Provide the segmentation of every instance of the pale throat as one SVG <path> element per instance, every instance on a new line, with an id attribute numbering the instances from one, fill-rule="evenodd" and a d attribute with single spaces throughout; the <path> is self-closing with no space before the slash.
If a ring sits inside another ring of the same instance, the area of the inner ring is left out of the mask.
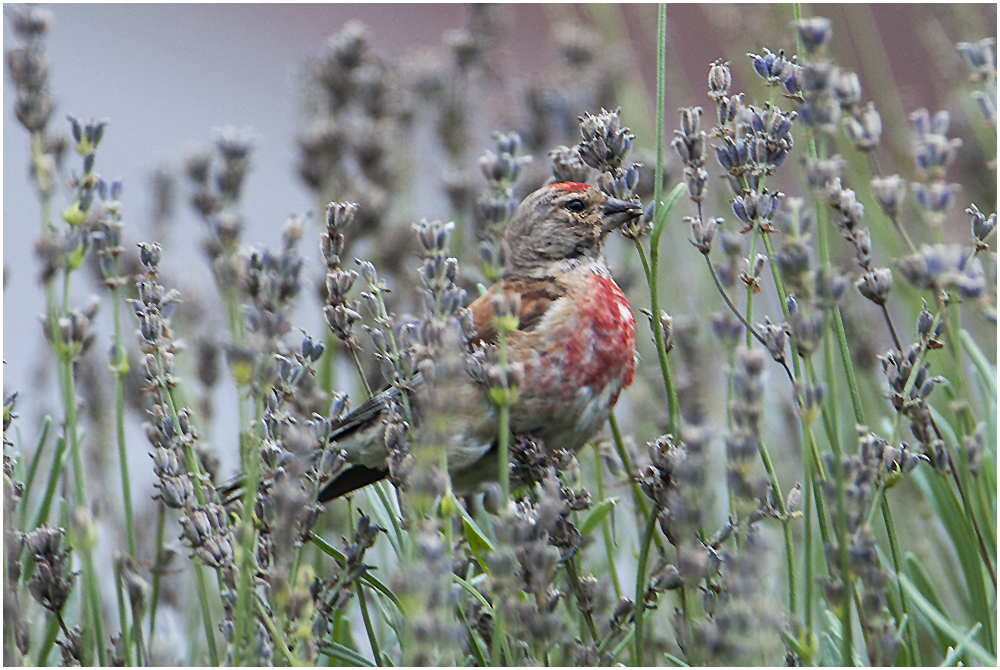
<path id="1" fill-rule="evenodd" d="M 610 272 L 603 256 L 599 254 L 596 258 L 590 257 L 581 257 L 570 259 L 558 259 L 538 268 L 532 275 L 537 278 L 553 277 L 570 286 L 574 286 L 589 279 L 590 275 L 596 274 L 602 277 L 611 278 Z"/>

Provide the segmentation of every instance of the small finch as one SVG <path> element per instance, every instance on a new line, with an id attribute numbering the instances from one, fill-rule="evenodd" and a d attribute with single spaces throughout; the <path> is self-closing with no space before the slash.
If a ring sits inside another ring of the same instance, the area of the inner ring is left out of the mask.
<path id="1" fill-rule="evenodd" d="M 601 251 L 609 233 L 642 214 L 639 205 L 610 197 L 585 183 L 565 182 L 546 186 L 529 195 L 518 207 L 500 241 L 505 260 L 501 281 L 469 306 L 475 328 L 474 343 L 489 350 L 498 347 L 494 321 L 498 293 L 502 293 L 508 305 L 519 305 L 517 329 L 506 333 L 508 360 L 525 371 L 514 403 L 510 408 L 511 433 L 540 439 L 549 453 L 562 449 L 576 453 L 608 419 L 622 390 L 633 381 L 636 357 L 634 316 L 625 297 L 611 276 Z M 497 439 L 499 422 L 486 385 L 464 372 L 455 394 L 456 420 L 449 422 L 453 433 L 448 439 L 448 466 L 454 490 L 459 493 L 475 492 L 483 483 L 499 479 Z M 380 426 L 390 404 L 398 401 L 400 391 L 390 388 L 344 417 L 330 439 L 345 452 L 349 466 L 321 491 L 319 502 L 332 500 L 387 476 L 387 452 Z"/>

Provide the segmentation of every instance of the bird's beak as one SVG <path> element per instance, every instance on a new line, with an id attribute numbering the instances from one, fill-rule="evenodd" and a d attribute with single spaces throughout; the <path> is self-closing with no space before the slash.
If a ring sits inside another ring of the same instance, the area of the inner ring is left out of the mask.
<path id="1" fill-rule="evenodd" d="M 642 207 L 634 203 L 615 198 L 609 197 L 603 208 L 602 227 L 602 232 L 606 234 L 631 221 L 642 214 Z"/>

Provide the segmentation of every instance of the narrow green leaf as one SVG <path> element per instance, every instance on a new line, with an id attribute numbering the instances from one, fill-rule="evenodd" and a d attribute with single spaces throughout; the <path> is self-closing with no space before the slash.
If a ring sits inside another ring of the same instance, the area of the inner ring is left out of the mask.
<path id="1" fill-rule="evenodd" d="M 997 374 L 996 366 L 992 365 L 966 329 L 961 329 L 960 334 L 960 339 L 963 347 L 970 356 L 981 377 L 986 381 L 990 388 L 995 402 L 997 395 L 997 388 L 996 384 Z"/>
<path id="2" fill-rule="evenodd" d="M 919 559 L 911 553 L 906 553 L 904 570 L 907 576 L 924 597 L 939 611 L 943 611 L 943 607 L 931 581 L 928 576 L 926 571 Z M 935 635 L 941 650 L 947 648 L 949 643 L 948 638 L 931 625 L 930 629 Z"/>
<path id="3" fill-rule="evenodd" d="M 827 667 L 841 665 L 841 653 L 838 644 L 829 633 L 823 631 L 820 635 L 820 658 L 816 665 Z"/>
<path id="4" fill-rule="evenodd" d="M 676 667 L 690 667 L 687 663 L 669 653 L 665 653 L 664 655 L 666 659 Z"/>
<path id="5" fill-rule="evenodd" d="M 840 616 L 829 609 L 824 609 L 824 616 L 826 624 L 826 628 L 828 632 L 824 634 L 830 642 L 834 645 L 832 655 L 827 659 L 835 659 L 830 663 L 820 663 L 823 665 L 842 665 L 842 629 Z M 863 662 L 859 655 L 859 649 L 856 647 L 852 649 L 852 654 L 854 665 L 858 667 L 870 665 Z M 852 625 L 856 617 L 852 616 Z M 825 655 L 828 650 L 823 650 Z"/>
<path id="6" fill-rule="evenodd" d="M 492 616 L 493 610 L 491 605 L 482 594 L 466 581 L 456 575 L 453 575 L 453 580 L 462 587 L 476 599 L 480 602 L 486 612 Z"/>
<path id="7" fill-rule="evenodd" d="M 34 481 L 38 471 L 42 455 L 44 451 L 52 420 L 50 416 L 45 416 L 42 429 L 27 472 L 20 511 L 20 526 L 22 530 L 27 519 L 28 505 Z"/>
<path id="8" fill-rule="evenodd" d="M 949 620 L 947 616 L 937 609 L 928 601 L 905 575 L 900 575 L 900 582 L 903 588 L 911 598 L 919 611 L 926 616 L 931 623 L 957 643 L 966 647 L 966 651 L 986 666 L 991 667 L 997 667 L 997 658 L 990 653 Z M 972 630 L 977 630 L 974 626 Z"/>
<path id="9" fill-rule="evenodd" d="M 982 627 L 980 623 L 976 623 L 959 643 L 956 647 L 949 649 L 945 659 L 942 663 L 942 667 L 949 667 L 957 664 L 958 660 L 962 657 L 964 650 L 968 643 L 979 631 Z"/>
<path id="10" fill-rule="evenodd" d="M 986 596 L 987 588 L 985 582 L 976 535 L 948 482 L 945 478 L 934 473 L 928 474 L 926 470 L 919 468 L 912 473 L 912 478 L 928 503 L 934 510 L 953 543 L 966 583 L 966 591 L 972 605 L 972 613 L 976 621 L 984 624 L 984 629 L 988 632 L 992 629 L 991 618 L 991 609 Z"/>
<path id="11" fill-rule="evenodd" d="M 470 548 L 477 561 L 484 571 L 489 575 L 490 571 L 487 559 L 492 552 L 492 548 L 488 541 L 479 531 L 470 520 L 463 517 L 463 523 Z"/>
<path id="12" fill-rule="evenodd" d="M 461 606 L 456 606 L 455 611 L 467 633 L 469 649 L 473 656 L 478 667 L 485 667 L 489 665 L 489 651 L 481 635 L 470 626 L 466 616 Z"/>
<path id="13" fill-rule="evenodd" d="M 70 455 L 63 437 L 58 437 L 56 441 L 56 449 L 53 463 L 50 470 L 45 492 L 30 526 L 24 532 L 29 532 L 37 528 L 48 520 L 52 503 L 56 495 L 56 489 L 62 470 Z"/>
<path id="14" fill-rule="evenodd" d="M 619 498 L 610 498 L 601 502 L 595 506 L 581 524 L 578 529 L 582 537 L 586 538 L 588 534 L 594 530 L 603 521 L 618 502 Z"/>
<path id="15" fill-rule="evenodd" d="M 942 414 L 937 409 L 932 406 L 928 405 L 929 409 L 937 427 L 941 431 L 943 439 L 950 444 L 959 445 L 954 428 Z"/>
<path id="16" fill-rule="evenodd" d="M 613 659 L 617 660 L 618 656 L 629 646 L 634 637 L 635 629 L 631 628 L 626 635 L 612 651 L 612 655 Z"/>
<path id="17" fill-rule="evenodd" d="M 330 641 L 321 644 L 318 648 L 321 653 L 337 660 L 355 667 L 375 667 L 374 663 L 368 660 L 361 655 L 349 648 L 336 642 Z"/>
<path id="18" fill-rule="evenodd" d="M 799 634 L 806 639 L 802 639 L 793 636 L 786 631 L 780 629 L 779 634 L 783 640 L 798 656 L 804 666 L 811 666 L 818 651 L 818 641 L 815 635 L 810 631 L 804 630 Z"/>
<path id="19" fill-rule="evenodd" d="M 462 519 L 469 545 L 477 561 L 486 573 L 489 574 L 489 570 L 487 557 L 495 552 L 495 547 L 489 539 L 460 502 L 451 494 L 453 498 L 451 502 L 455 510 Z"/>
<path id="20" fill-rule="evenodd" d="M 374 590 L 380 593 L 389 599 L 397 608 L 401 610 L 400 602 L 393 592 L 382 582 L 367 572 L 366 574 L 361 577 L 361 581 Z M 327 542 L 321 537 L 311 532 L 309 538 L 319 549 L 336 560 L 342 563 L 346 563 L 346 556 Z"/>
<path id="21" fill-rule="evenodd" d="M 650 238 L 651 248 L 655 248 L 672 211 L 683 194 L 688 189 L 683 182 L 676 185 L 674 189 L 670 192 L 664 202 L 656 207 L 653 230 Z"/>
<path id="22" fill-rule="evenodd" d="M 394 552 L 397 557 L 403 556 L 403 552 L 400 540 L 395 531 L 395 524 L 393 523 L 392 512 L 389 508 L 387 500 L 385 500 L 384 492 L 376 485 L 365 487 L 364 491 L 367 498 L 373 515 L 379 525 L 387 531 L 385 534 L 393 548 Z"/>

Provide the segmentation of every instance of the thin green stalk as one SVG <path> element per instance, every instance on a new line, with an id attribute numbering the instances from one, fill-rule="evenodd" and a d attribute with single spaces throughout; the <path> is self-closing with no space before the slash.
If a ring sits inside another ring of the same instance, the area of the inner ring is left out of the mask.
<path id="1" fill-rule="evenodd" d="M 786 551 L 786 559 L 789 583 L 789 594 L 790 612 L 794 617 L 797 611 L 796 607 L 797 599 L 794 557 L 794 552 L 790 530 L 784 502 L 779 484 L 771 463 L 765 444 L 761 441 L 759 445 L 759 452 L 774 493 L 779 512 L 782 516 L 782 522 Z M 762 237 L 770 261 L 772 276 L 785 320 L 789 320 L 789 311 L 785 293 L 779 270 L 768 235 L 763 233 Z M 799 358 L 795 349 L 794 338 L 790 343 L 791 355 L 795 378 L 793 382 L 801 377 Z"/>
<path id="2" fill-rule="evenodd" d="M 841 359 L 847 379 L 850 394 L 857 424 L 866 425 L 861 398 L 851 359 L 842 317 L 839 306 L 834 306 L 831 310 L 834 316 L 837 338 Z"/>
<path id="3" fill-rule="evenodd" d="M 358 349 L 354 348 L 350 348 L 353 359 L 360 379 L 364 387 L 368 399 L 371 399 L 374 395 L 367 379 L 362 365 L 358 356 Z"/>
<path id="4" fill-rule="evenodd" d="M 650 291 L 651 300 L 652 324 L 658 357 L 667 394 L 669 415 L 667 432 L 681 439 L 681 420 L 679 402 L 671 375 L 660 319 L 658 288 L 658 253 L 659 240 L 667 218 L 685 188 L 684 184 L 678 184 L 673 190 L 665 203 L 661 200 L 665 146 L 665 103 L 666 53 L 666 3 L 660 3 L 658 7 L 657 30 L 656 116 L 656 163 L 654 173 L 654 227 L 650 239 L 650 258 L 648 264 L 639 239 L 634 240 L 645 270 Z"/>
<path id="5" fill-rule="evenodd" d="M 47 521 L 50 513 L 51 505 L 56 496 L 56 488 L 65 463 L 66 443 L 65 437 L 59 437 L 56 442 L 56 448 L 52 466 L 49 472 L 45 491 L 39 508 L 30 526 L 25 528 L 26 533 L 34 530 Z M 23 579 L 27 579 L 31 574 L 27 574 Z"/>
<path id="6" fill-rule="evenodd" d="M 835 532 L 839 553 L 840 578 L 842 583 L 842 600 L 839 613 L 841 624 L 842 637 L 841 660 L 844 666 L 853 666 L 853 628 L 851 623 L 852 583 L 851 577 L 846 514 L 846 486 L 843 459 L 841 453 L 835 453 L 833 461 L 834 476 L 836 487 L 836 519 Z"/>
<path id="7" fill-rule="evenodd" d="M 25 527 L 29 507 L 28 503 L 45 448 L 52 421 L 50 416 L 45 416 L 40 435 L 29 466 L 25 480 L 24 489 L 22 495 L 22 501 L 19 511 L 19 520 L 18 527 L 24 529 L 27 533 L 34 529 L 29 529 Z"/>
<path id="8" fill-rule="evenodd" d="M 195 571 L 196 583 L 201 610 L 201 616 L 209 655 L 210 665 L 214 667 L 219 667 L 219 659 L 215 641 L 213 624 L 208 601 L 208 591 L 204 576 L 204 567 L 200 562 L 195 562 L 193 566 Z"/>
<path id="9" fill-rule="evenodd" d="M 669 216 L 687 187 L 682 183 L 677 185 L 663 202 L 656 201 L 654 216 L 654 226 L 650 238 L 650 253 L 648 261 L 639 239 L 633 239 L 640 257 L 650 290 L 650 307 L 652 315 L 652 327 L 662 376 L 664 381 L 668 403 L 669 416 L 668 421 L 668 433 L 680 440 L 681 434 L 681 420 L 679 402 L 673 382 L 666 350 L 663 329 L 659 322 L 660 318 L 660 310 L 658 290 L 658 273 L 659 241 Z"/>
<path id="10" fill-rule="evenodd" d="M 385 511 L 385 515 L 389 518 L 396 539 L 402 553 L 406 553 L 406 549 L 409 545 L 403 540 L 406 536 L 397 516 L 383 487 L 386 482 L 381 482 L 374 485 L 372 488 L 375 492 Z"/>
<path id="11" fill-rule="evenodd" d="M 814 574 L 813 551 L 813 531 L 811 514 L 812 510 L 812 482 L 813 472 L 812 463 L 806 443 L 803 441 L 803 463 L 805 470 L 805 474 L 803 486 L 804 542 L 804 600 L 803 604 L 805 628 L 811 636 L 813 628 L 813 590 L 815 578 Z"/>
<path id="12" fill-rule="evenodd" d="M 132 502 L 125 433 L 124 379 L 129 367 L 126 349 L 122 344 L 121 331 L 120 304 L 122 299 L 120 286 L 116 283 L 112 290 L 115 360 L 111 366 L 115 376 L 116 404 L 116 428 L 122 486 L 127 538 L 130 558 L 136 559 L 136 545 Z"/>
<path id="13" fill-rule="evenodd" d="M 324 334 L 324 352 L 319 362 L 316 378 L 316 384 L 318 388 L 332 398 L 334 386 L 334 370 L 337 352 L 337 340 L 330 329 L 326 328 Z"/>
<path id="14" fill-rule="evenodd" d="M 669 434 L 673 435 L 678 441 L 681 437 L 681 425 L 682 419 L 679 404 L 679 400 L 673 380 L 666 352 L 663 329 L 659 322 L 660 311 L 656 278 L 657 253 L 651 254 L 653 275 L 653 282 L 650 289 L 652 298 L 651 305 L 651 310 L 654 315 L 654 337 L 656 344 L 658 357 L 667 395 L 669 415 L 667 429 Z"/>
<path id="15" fill-rule="evenodd" d="M 249 451 L 243 463 L 243 470 L 246 481 L 243 497 L 243 513 L 240 521 L 243 531 L 239 570 L 240 576 L 237 593 L 234 640 L 234 666 L 241 665 L 247 644 L 248 628 L 252 617 L 253 601 L 256 597 L 254 586 L 254 573 L 256 569 L 254 557 L 257 534 L 254 519 L 254 511 L 260 473 L 260 458 L 259 453 L 260 441 L 259 430 L 264 411 L 263 399 L 267 393 L 267 389 L 261 389 L 255 400 L 257 421 L 255 425 Z"/>
<path id="16" fill-rule="evenodd" d="M 55 614 L 49 613 L 47 619 L 45 634 L 42 645 L 39 647 L 35 662 L 35 667 L 45 667 L 49 666 L 48 657 L 60 631 L 59 617 Z"/>
<path id="17" fill-rule="evenodd" d="M 568 576 L 579 601 L 581 590 L 581 582 L 578 570 L 575 564 L 575 556 L 565 563 Z M 599 634 L 591 612 L 587 610 L 581 610 L 588 630 L 594 643 L 598 644 L 600 640 Z"/>
<path id="18" fill-rule="evenodd" d="M 104 628 L 102 603 L 96 574 L 88 540 L 84 539 L 85 548 L 82 553 L 84 565 L 84 578 L 83 582 L 84 596 L 90 606 L 84 608 L 85 612 L 89 611 L 89 615 L 94 635 L 94 643 L 97 649 L 98 662 L 103 666 L 107 665 L 106 651 L 104 643 Z"/>
<path id="19" fill-rule="evenodd" d="M 149 640 L 154 641 L 156 619 L 160 590 L 161 578 L 164 567 L 165 553 L 164 549 L 165 531 L 165 507 L 162 502 L 157 502 L 158 511 L 156 545 L 156 552 L 152 574 L 152 580 L 150 604 Z"/>
<path id="20" fill-rule="evenodd" d="M 827 398 L 821 407 L 821 413 L 826 434 L 832 449 L 840 451 L 837 419 L 839 415 L 839 394 L 836 373 L 833 342 L 833 333 L 829 326 L 824 329 L 823 340 L 824 369 L 826 377 Z M 811 383 L 816 383 L 818 377 L 809 360 L 807 364 Z M 829 322 L 833 320 L 832 307 L 827 313 Z M 832 447 L 836 441 L 837 447 Z"/>
<path id="21" fill-rule="evenodd" d="M 501 658 L 502 644 L 506 635 L 505 630 L 502 608 L 498 606 L 494 608 L 494 629 L 491 650 L 490 665 L 498 668 L 501 664 Z M 507 655 L 508 662 L 512 659 Z"/>
<path id="22" fill-rule="evenodd" d="M 119 616 L 120 629 L 121 631 L 120 635 L 124 652 L 124 659 L 126 667 L 130 667 L 135 665 L 132 654 L 132 646 L 127 642 L 128 634 L 128 620 L 125 606 L 120 561 L 115 561 L 115 580 L 117 604 Z"/>
<path id="23" fill-rule="evenodd" d="M 75 479 L 74 496 L 77 510 L 85 510 L 87 506 L 86 483 L 77 427 L 77 416 L 74 377 L 72 361 L 64 359 L 61 364 L 63 368 L 62 380 L 63 384 L 63 398 L 65 413 L 65 438 L 70 450 Z"/>
<path id="24" fill-rule="evenodd" d="M 643 616 L 645 608 L 646 578 L 646 568 L 651 541 L 656 532 L 657 513 L 648 515 L 647 523 L 643 533 L 636 578 L 634 621 L 634 647 L 633 666 L 644 666 L 642 641 L 643 633 Z"/>
<path id="25" fill-rule="evenodd" d="M 66 417 L 65 422 L 65 435 L 68 442 L 74 470 L 75 482 L 74 493 L 76 510 L 86 514 L 87 510 L 86 480 L 84 474 L 82 455 L 79 442 L 73 364 L 65 352 L 62 362 L 63 398 Z M 102 665 L 106 664 L 106 653 L 103 642 L 103 623 L 100 597 L 91 552 L 91 540 L 87 537 L 78 538 L 78 549 L 84 564 L 82 587 L 84 594 L 83 601 L 84 627 L 96 634 L 97 655 Z M 85 658 L 89 658 L 90 650 L 85 646 L 84 650 Z M 85 535 L 90 531 L 84 529 Z"/>
<path id="26" fill-rule="evenodd" d="M 760 236 L 759 227 L 754 226 L 749 254 L 747 257 L 749 263 L 753 264 L 756 258 L 758 241 Z M 754 285 L 752 284 L 747 286 L 747 298 L 745 314 L 745 318 L 746 322 L 752 324 L 752 313 L 754 289 Z M 752 334 L 748 328 L 746 334 L 746 346 L 749 350 L 753 345 Z"/>
<path id="27" fill-rule="evenodd" d="M 781 517 L 785 546 L 787 572 L 789 589 L 789 609 L 793 618 L 797 613 L 797 597 L 796 576 L 794 558 L 794 552 L 788 515 L 782 493 L 765 445 L 761 440 L 759 446 L 759 452 L 770 481 L 778 512 Z"/>
<path id="28" fill-rule="evenodd" d="M 910 237 L 898 220 L 898 217 L 892 216 L 893 217 L 888 217 L 893 226 L 908 248 L 910 254 L 916 254 L 918 251 L 915 245 Z"/>
<path id="29" fill-rule="evenodd" d="M 664 653 L 665 658 L 669 661 L 676 667 L 690 667 L 687 663 L 669 653 Z"/>
<path id="30" fill-rule="evenodd" d="M 824 477 L 821 473 L 822 462 L 814 460 L 812 464 L 815 469 L 810 469 L 809 473 L 811 476 L 818 523 L 820 530 L 822 543 L 825 545 L 832 543 L 832 536 L 829 526 L 829 518 L 823 493 L 821 484 Z M 805 433 L 806 440 L 809 451 L 814 454 L 816 453 L 815 438 L 811 426 L 807 426 Z"/>
<path id="31" fill-rule="evenodd" d="M 786 322 L 788 321 L 790 316 L 787 299 L 776 258 L 768 234 L 762 234 L 764 244 L 769 260 L 773 282 L 775 287 L 782 312 Z M 801 377 L 799 358 L 796 352 L 795 347 L 794 339 L 790 338 L 790 347 L 794 376 L 793 383 Z"/>
<path id="32" fill-rule="evenodd" d="M 149 664 L 148 654 L 144 653 L 144 646 L 142 628 L 142 607 L 137 608 L 133 607 L 135 603 L 129 603 L 132 610 L 132 622 L 135 644 L 137 664 L 148 666 Z"/>
<path id="33" fill-rule="evenodd" d="M 656 97 L 656 148 L 657 154 L 654 175 L 654 202 L 659 206 L 662 193 L 663 169 L 665 146 L 665 87 L 666 65 L 666 3 L 659 3 L 658 8 L 657 35 L 657 50 Z"/>
<path id="34" fill-rule="evenodd" d="M 258 599 L 258 614 L 270 633 L 272 640 L 289 667 L 300 667 L 303 665 L 289 648 L 286 643 L 281 629 L 275 623 L 273 619 L 265 609 L 262 602 Z"/>
<path id="35" fill-rule="evenodd" d="M 635 471 L 625 447 L 621 432 L 616 420 L 613 410 L 609 418 L 609 423 L 612 433 L 617 455 L 618 455 L 627 474 L 637 509 L 641 512 L 643 519 L 648 521 L 650 515 L 650 511 L 639 485 L 635 480 Z M 659 550 L 665 550 L 658 535 L 654 537 Z"/>
<path id="36" fill-rule="evenodd" d="M 376 635 L 375 634 L 369 613 L 362 584 L 359 582 L 355 584 L 359 603 L 368 638 L 373 654 L 376 666 L 381 667 L 383 664 Z"/>
<path id="37" fill-rule="evenodd" d="M 603 538 L 610 572 L 611 575 L 616 598 L 621 599 L 622 595 L 622 590 L 618 573 L 615 562 L 613 542 L 611 534 L 609 521 L 606 516 L 601 522 Z M 595 442 L 593 446 L 595 465 L 595 472 L 598 495 L 598 499 L 602 501 L 606 500 L 603 482 L 603 470 L 599 448 Z"/>
<path id="38" fill-rule="evenodd" d="M 907 644 L 912 665 L 921 666 L 915 622 L 915 617 L 910 613 L 905 592 L 900 581 L 901 569 L 900 551 L 888 499 L 884 497 L 881 503 L 882 514 L 890 544 L 893 565 L 899 592 L 901 608 L 907 621 Z"/>
<path id="39" fill-rule="evenodd" d="M 501 509 L 506 510 L 510 501 L 510 477 L 509 454 L 510 417 L 511 389 L 507 388 L 507 384 L 505 380 L 503 387 L 498 394 L 500 402 L 498 403 L 499 421 L 498 449 L 499 453 L 499 472 L 501 495 Z M 508 359 L 506 343 L 506 329 L 501 322 L 498 328 L 499 362 L 501 370 L 508 370 Z"/>
<path id="40" fill-rule="evenodd" d="M 202 620 L 208 649 L 212 665 L 218 665 L 218 658 L 208 599 L 208 592 L 203 574 L 204 566 L 196 561 L 194 567 L 195 571 L 197 592 L 202 613 Z M 206 505 L 203 488 L 199 483 L 203 474 L 200 461 L 191 444 L 185 442 L 183 450 L 187 469 L 195 478 L 194 492 L 200 506 Z M 175 425 L 179 425 L 177 406 L 171 387 L 163 387 L 161 391 L 171 418 Z M 162 571 L 162 551 L 163 543 L 162 524 L 158 529 L 157 561 Z M 165 369 L 161 354 L 156 352 L 159 378 L 165 379 Z M 155 618 L 155 611 L 158 595 L 158 588 L 154 592 L 153 605 L 153 613 L 151 617 L 151 640 Z M 159 571 L 154 574 L 154 586 L 158 587 Z M 247 491 L 256 491 L 256 481 L 250 489 L 249 483 Z M 164 520 L 161 515 L 160 523 Z"/>

